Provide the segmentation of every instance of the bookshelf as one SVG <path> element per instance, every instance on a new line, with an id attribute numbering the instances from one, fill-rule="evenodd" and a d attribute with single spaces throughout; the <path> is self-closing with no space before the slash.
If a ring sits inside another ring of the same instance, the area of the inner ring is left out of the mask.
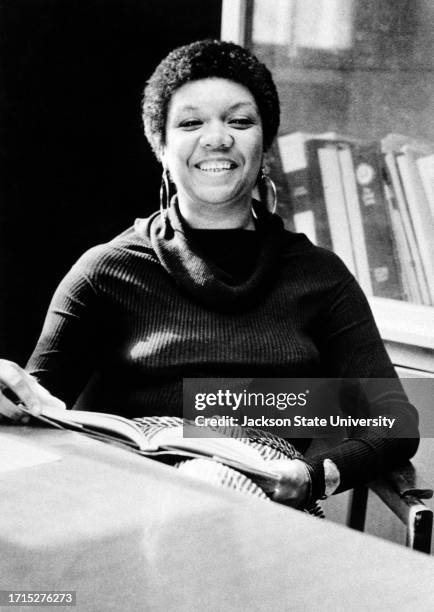
<path id="1" fill-rule="evenodd" d="M 429 0 L 252 0 L 222 0 L 222 39 L 231 40 L 250 48 L 272 71 L 281 99 L 281 125 L 277 141 L 290 134 L 333 135 L 341 166 L 350 162 L 345 149 L 352 148 L 353 163 L 357 163 L 359 147 L 352 143 L 390 143 L 389 134 L 405 135 L 406 139 L 397 145 L 393 136 L 394 158 L 399 159 L 399 173 L 412 172 L 405 165 L 411 157 L 429 156 L 434 150 L 434 4 Z M 365 277 L 366 293 L 381 333 L 394 363 L 401 368 L 434 375 L 434 311 L 431 243 L 426 216 L 418 219 L 420 234 L 415 233 L 412 239 L 418 250 L 415 254 L 407 245 L 410 239 L 403 235 L 389 199 L 389 210 L 386 221 L 391 240 L 388 265 L 393 276 L 393 264 L 399 272 L 399 283 L 382 285 L 381 272 L 385 267 L 378 264 L 372 283 Z M 294 229 L 294 199 L 287 182 L 277 175 L 280 211 L 290 229 Z M 367 254 L 363 255 L 360 235 L 350 235 L 354 258 L 350 267 L 381 256 L 375 247 L 367 243 Z M 416 256 L 421 260 L 418 270 L 405 269 L 403 251 L 398 249 L 398 235 L 401 230 L 411 263 Z M 295 229 L 305 231 L 312 227 L 313 219 L 302 202 Z M 323 144 L 320 155 L 329 172 L 338 162 Z M 372 230 L 386 222 L 378 217 L 362 222 L 370 224 L 368 234 L 372 242 Z M 342 192 L 348 201 L 356 187 L 343 181 Z M 282 174 L 282 154 L 277 143 L 272 153 L 272 163 L 277 157 Z M 384 257 L 388 247 L 385 243 L 379 249 Z M 424 286 L 420 289 L 416 272 L 420 275 Z M 386 194 L 396 197 L 392 186 Z M 413 145 L 422 147 L 422 152 L 412 150 Z M 379 154 L 384 158 L 385 150 L 379 148 Z M 432 161 L 422 162 L 434 166 L 434 155 Z M 360 224 L 360 219 L 355 218 L 351 223 Z M 370 269 L 377 264 L 369 261 Z M 337 187 L 329 181 L 331 189 Z"/>

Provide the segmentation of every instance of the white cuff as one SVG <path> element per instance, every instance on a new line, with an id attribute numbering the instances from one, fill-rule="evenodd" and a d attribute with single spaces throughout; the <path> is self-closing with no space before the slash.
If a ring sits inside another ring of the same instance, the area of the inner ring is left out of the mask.
<path id="1" fill-rule="evenodd" d="M 328 497 L 334 493 L 340 484 L 340 474 L 339 470 L 336 465 L 333 461 L 329 459 L 325 459 L 323 462 L 324 471 L 325 489 L 325 496 Z"/>

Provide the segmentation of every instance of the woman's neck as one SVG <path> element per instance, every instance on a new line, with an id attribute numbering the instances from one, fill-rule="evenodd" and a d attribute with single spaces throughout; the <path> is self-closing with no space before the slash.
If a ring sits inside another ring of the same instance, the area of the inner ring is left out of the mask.
<path id="1" fill-rule="evenodd" d="M 251 207 L 242 206 L 238 207 L 232 204 L 219 204 L 193 207 L 184 203 L 181 197 L 178 201 L 178 207 L 181 215 L 185 222 L 191 227 L 195 229 L 238 229 L 255 230 L 255 226 Z"/>

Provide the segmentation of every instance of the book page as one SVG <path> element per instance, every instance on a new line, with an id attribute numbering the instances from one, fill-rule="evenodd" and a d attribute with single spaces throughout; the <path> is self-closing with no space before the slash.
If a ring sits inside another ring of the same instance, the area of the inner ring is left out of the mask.
<path id="1" fill-rule="evenodd" d="M 160 431 L 153 436 L 151 442 L 152 446 L 188 450 L 219 459 L 228 464 L 238 464 L 250 471 L 254 471 L 266 473 L 271 477 L 276 476 L 269 468 L 266 461 L 262 457 L 258 450 L 237 439 L 222 436 L 218 438 L 216 432 L 213 432 L 213 437 L 206 436 L 205 432 L 203 437 L 184 437 L 183 432 L 183 426 L 164 429 Z"/>
<path id="2" fill-rule="evenodd" d="M 140 429 L 132 420 L 114 414 L 75 410 L 61 411 L 44 408 L 42 415 L 67 427 L 72 424 L 86 427 L 93 429 L 100 430 L 125 438 L 136 445 L 141 451 L 152 450 Z"/>

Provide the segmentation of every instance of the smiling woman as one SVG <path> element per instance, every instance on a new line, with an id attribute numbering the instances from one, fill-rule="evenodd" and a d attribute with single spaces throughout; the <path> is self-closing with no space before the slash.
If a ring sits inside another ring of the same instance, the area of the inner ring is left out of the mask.
<path id="1" fill-rule="evenodd" d="M 85 387 L 80 407 L 132 417 L 175 417 L 182 416 L 183 378 L 349 378 L 355 386 L 342 408 L 353 426 L 352 435 L 327 452 L 301 457 L 311 440 L 298 437 L 296 448 L 284 440 L 251 430 L 251 442 L 266 450 L 267 459 L 278 458 L 273 470 L 283 475 L 273 498 L 293 506 L 311 509 L 319 498 L 373 478 L 379 470 L 406 460 L 418 448 L 417 414 L 405 396 L 386 353 L 365 298 L 356 281 L 336 255 L 312 245 L 304 235 L 285 231 L 281 219 L 252 196 L 259 183 L 271 183 L 264 170 L 265 155 L 279 127 L 279 100 L 269 70 L 248 51 L 231 43 L 207 40 L 173 50 L 156 69 L 146 85 L 142 113 L 146 136 L 163 169 L 159 210 L 108 243 L 96 246 L 81 257 L 56 290 L 38 344 L 25 371 L 12 362 L 0 361 L 0 412 L 12 419 L 22 415 L 11 399 L 13 395 L 35 412 L 42 405 L 73 407 Z M 398 425 L 392 429 L 362 424 L 359 413 L 392 416 Z"/>

